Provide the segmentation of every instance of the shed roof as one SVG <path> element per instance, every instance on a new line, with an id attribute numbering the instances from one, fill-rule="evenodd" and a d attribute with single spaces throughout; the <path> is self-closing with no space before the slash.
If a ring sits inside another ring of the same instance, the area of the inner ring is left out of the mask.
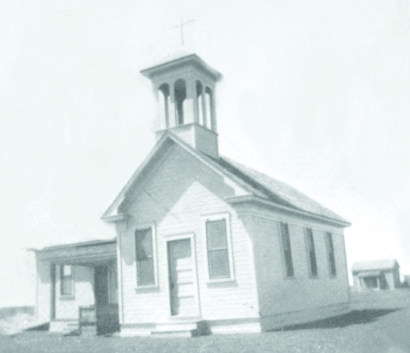
<path id="1" fill-rule="evenodd" d="M 51 246 L 45 247 L 35 251 L 39 251 L 41 252 L 46 251 L 50 251 L 66 249 L 77 248 L 93 247 L 100 246 L 110 244 L 115 244 L 116 242 L 116 238 L 112 239 L 98 240 L 93 240 L 81 242 L 62 244 Z"/>
<path id="2" fill-rule="evenodd" d="M 399 266 L 397 260 L 395 259 L 377 259 L 379 260 L 375 260 L 365 261 L 355 262 L 352 267 L 352 271 L 354 272 L 369 271 L 392 269 L 397 266 Z"/>

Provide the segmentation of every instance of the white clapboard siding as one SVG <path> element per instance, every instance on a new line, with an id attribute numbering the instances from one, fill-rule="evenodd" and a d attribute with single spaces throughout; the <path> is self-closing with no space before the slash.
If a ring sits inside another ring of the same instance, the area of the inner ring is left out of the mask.
<path id="1" fill-rule="evenodd" d="M 330 306 L 348 302 L 349 300 L 344 240 L 342 229 L 311 221 L 294 217 L 272 213 L 257 211 L 253 217 L 253 221 L 256 267 L 261 316 L 268 316 L 288 312 L 292 312 Z M 286 278 L 280 240 L 280 221 L 288 223 L 292 253 L 294 272 L 294 278 Z M 310 278 L 309 273 L 304 229 L 307 227 L 312 228 L 315 245 L 318 274 L 317 278 Z M 337 274 L 334 278 L 330 276 L 325 239 L 325 232 L 331 232 L 333 236 Z"/>
<path id="2" fill-rule="evenodd" d="M 250 238 L 242 222 L 231 208 L 223 199 L 234 194 L 232 187 L 225 183 L 222 177 L 202 164 L 186 152 L 179 148 L 174 148 L 148 178 L 140 184 L 127 211 L 132 217 L 128 225 L 128 230 L 121 235 L 121 257 L 123 272 L 123 293 L 124 323 L 155 322 L 168 319 L 170 311 L 170 304 L 168 288 L 167 251 L 166 244 L 167 236 L 182 234 L 194 234 L 200 309 L 203 319 L 211 320 L 231 318 L 256 317 L 258 312 L 255 288 L 254 267 L 252 261 L 252 248 Z M 209 284 L 206 261 L 205 237 L 203 233 L 202 218 L 205 214 L 230 213 L 235 281 L 231 283 Z M 136 274 L 134 232 L 138 225 L 156 223 L 158 270 L 158 289 L 137 289 Z"/>
<path id="3" fill-rule="evenodd" d="M 79 311 L 79 306 L 88 306 L 94 304 L 93 275 L 93 270 L 91 267 L 81 266 L 73 266 L 73 278 L 74 294 L 72 298 L 65 298 L 60 295 L 60 284 L 59 271 L 57 266 L 56 297 L 56 320 L 78 319 Z"/>

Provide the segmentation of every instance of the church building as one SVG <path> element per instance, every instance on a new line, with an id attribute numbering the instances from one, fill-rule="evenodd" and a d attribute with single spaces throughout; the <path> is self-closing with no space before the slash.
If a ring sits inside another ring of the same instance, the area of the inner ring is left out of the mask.
<path id="1" fill-rule="evenodd" d="M 349 311 L 349 291 L 344 236 L 344 228 L 350 224 L 333 212 L 290 186 L 219 154 L 217 120 L 215 105 L 216 85 L 223 76 L 194 53 L 186 53 L 141 71 L 151 82 L 158 102 L 158 114 L 156 122 L 157 143 L 101 218 L 116 228 L 116 239 L 96 241 L 49 247 L 36 251 L 37 267 L 37 319 L 50 324 L 50 331 L 67 333 L 94 325 L 98 334 L 117 331 L 122 335 L 175 335 L 188 336 L 223 333 L 261 332 L 338 315 Z"/>

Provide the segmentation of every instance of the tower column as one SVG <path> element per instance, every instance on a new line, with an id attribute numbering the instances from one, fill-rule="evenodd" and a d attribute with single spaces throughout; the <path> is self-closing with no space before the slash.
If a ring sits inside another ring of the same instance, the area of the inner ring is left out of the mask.
<path id="1" fill-rule="evenodd" d="M 215 132 L 217 132 L 217 121 L 216 117 L 215 100 L 216 95 L 215 91 L 215 87 L 213 87 L 212 90 L 212 95 L 210 105 L 210 120 L 211 124 L 210 129 Z"/>
<path id="2" fill-rule="evenodd" d="M 175 98 L 175 94 L 174 83 L 170 84 L 170 97 L 169 116 L 169 127 L 171 128 L 176 126 L 176 111 Z"/>
<path id="3" fill-rule="evenodd" d="M 205 87 L 203 87 L 203 91 L 201 96 L 203 115 L 203 126 L 207 127 L 208 125 L 208 114 L 209 114 L 207 110 L 206 100 Z"/>

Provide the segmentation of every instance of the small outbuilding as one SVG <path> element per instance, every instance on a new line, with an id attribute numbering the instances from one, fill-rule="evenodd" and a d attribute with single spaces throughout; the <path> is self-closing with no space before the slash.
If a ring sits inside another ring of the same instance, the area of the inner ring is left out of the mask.
<path id="1" fill-rule="evenodd" d="M 388 289 L 395 289 L 400 287 L 400 280 L 399 265 L 396 259 L 382 259 L 380 260 L 374 260 L 357 262 L 353 264 L 352 269 L 354 288 L 357 291 Z"/>

